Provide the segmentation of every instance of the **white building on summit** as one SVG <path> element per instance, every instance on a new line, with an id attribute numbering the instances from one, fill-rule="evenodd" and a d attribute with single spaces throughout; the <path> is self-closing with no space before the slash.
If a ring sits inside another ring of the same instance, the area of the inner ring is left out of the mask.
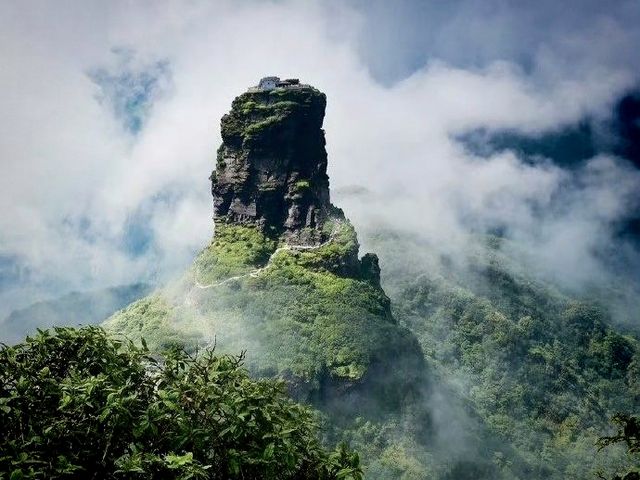
<path id="1" fill-rule="evenodd" d="M 288 79 L 282 80 L 276 76 L 269 76 L 261 78 L 257 87 L 253 87 L 249 90 L 271 90 L 277 88 L 285 88 L 289 87 L 300 86 L 299 79 Z"/>
<path id="2" fill-rule="evenodd" d="M 266 76 L 268 77 L 264 77 L 259 81 L 258 88 L 265 90 L 270 90 L 276 88 L 277 83 L 280 81 L 280 78 L 276 76 Z"/>

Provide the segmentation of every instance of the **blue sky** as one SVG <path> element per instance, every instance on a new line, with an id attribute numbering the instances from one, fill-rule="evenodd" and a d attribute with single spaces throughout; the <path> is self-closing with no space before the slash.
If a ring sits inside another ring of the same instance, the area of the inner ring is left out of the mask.
<path id="1" fill-rule="evenodd" d="M 156 60 L 147 64 L 137 65 L 135 61 L 135 51 L 131 49 L 114 47 L 112 51 L 114 58 L 111 65 L 96 67 L 87 72 L 88 76 L 101 89 L 96 97 L 97 101 L 111 110 L 114 116 L 120 120 L 124 129 L 134 135 L 139 133 L 148 117 L 153 104 L 167 94 L 171 84 L 171 75 L 169 62 L 165 60 Z"/>
<path id="2" fill-rule="evenodd" d="M 402 0 L 395 2 L 380 0 L 356 0 L 350 3 L 362 14 L 362 28 L 358 36 L 358 49 L 374 77 L 385 83 L 394 83 L 424 67 L 430 60 L 441 59 L 462 68 L 482 68 L 494 60 L 512 61 L 531 74 L 542 67 L 539 57 L 543 50 L 554 50 L 559 60 L 568 61 L 567 69 L 573 68 L 578 71 L 582 62 L 596 61 L 610 65 L 632 63 L 637 69 L 639 61 L 633 58 L 634 40 L 638 40 L 637 26 L 640 16 L 638 2 L 628 1 L 604 2 L 596 0 L 566 1 L 541 0 L 534 2 L 499 0 L 438 0 L 434 1 Z M 610 38 L 602 38 L 609 28 Z"/>
<path id="3" fill-rule="evenodd" d="M 500 227 L 527 246 L 539 263 L 574 285 L 607 273 L 592 252 L 614 245 L 610 225 L 628 216 L 637 206 L 638 176 L 625 161 L 611 152 L 585 159 L 577 174 L 580 182 L 568 181 L 566 171 L 546 162 L 533 163 L 506 148 L 480 157 L 456 140 L 466 133 L 504 131 L 535 138 L 588 121 L 605 127 L 620 97 L 639 85 L 640 4 L 636 1 L 511 2 L 507 1 L 328 1 L 108 2 L 67 0 L 60 2 L 4 2 L 0 7 L 0 50 L 4 64 L 0 77 L 3 130 L 0 152 L 5 173 L 0 180 L 0 300 L 6 310 L 74 289 L 87 289 L 151 279 L 166 279 L 181 271 L 212 234 L 211 203 L 208 180 L 219 141 L 219 121 L 236 95 L 265 75 L 296 76 L 328 93 L 326 122 L 332 189 L 358 185 L 374 193 L 375 200 L 365 205 L 347 197 L 343 206 L 357 226 L 382 221 L 421 234 L 444 252 L 462 256 L 471 231 Z"/>

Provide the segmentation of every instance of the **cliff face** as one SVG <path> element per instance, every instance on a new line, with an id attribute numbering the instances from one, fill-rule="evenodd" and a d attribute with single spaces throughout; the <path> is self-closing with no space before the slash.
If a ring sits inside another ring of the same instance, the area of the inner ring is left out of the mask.
<path id="1" fill-rule="evenodd" d="M 223 143 L 218 150 L 216 170 L 211 175 L 216 224 L 229 223 L 255 226 L 268 235 L 285 234 L 290 241 L 321 242 L 320 228 L 332 210 L 329 198 L 329 184 L 324 132 L 322 126 L 326 103 L 326 95 L 311 87 L 300 87 L 246 92 L 233 101 L 231 111 L 222 118 L 221 125 Z"/>

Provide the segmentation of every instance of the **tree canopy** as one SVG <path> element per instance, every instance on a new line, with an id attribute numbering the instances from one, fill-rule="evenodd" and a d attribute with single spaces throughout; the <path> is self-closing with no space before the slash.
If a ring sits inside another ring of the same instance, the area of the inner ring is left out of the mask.
<path id="1" fill-rule="evenodd" d="M 330 453 L 319 443 L 317 426 L 313 411 L 288 399 L 281 381 L 251 379 L 242 365 L 243 356 L 216 355 L 211 348 L 192 354 L 176 348 L 161 356 L 151 356 L 145 345 L 138 347 L 128 340 L 114 337 L 97 327 L 65 328 L 43 331 L 16 346 L 1 346 L 0 358 L 0 479 L 14 480 L 24 478 L 161 479 L 362 479 L 358 456 L 342 444 Z"/>

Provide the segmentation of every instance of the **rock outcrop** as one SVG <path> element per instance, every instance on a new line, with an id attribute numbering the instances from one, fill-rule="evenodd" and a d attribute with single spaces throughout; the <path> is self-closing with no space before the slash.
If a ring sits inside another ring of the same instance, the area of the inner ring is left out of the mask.
<path id="1" fill-rule="evenodd" d="M 326 96 L 311 86 L 298 86 L 294 88 L 278 88 L 270 90 L 255 89 L 242 94 L 233 101 L 231 111 L 222 118 L 221 125 L 223 143 L 218 150 L 216 170 L 211 175 L 215 223 L 222 222 L 256 226 L 269 235 L 286 235 L 291 242 L 323 242 L 320 227 L 333 210 L 329 198 L 329 180 L 327 174 L 327 154 L 325 148 L 325 136 L 322 127 L 326 103 Z"/>

